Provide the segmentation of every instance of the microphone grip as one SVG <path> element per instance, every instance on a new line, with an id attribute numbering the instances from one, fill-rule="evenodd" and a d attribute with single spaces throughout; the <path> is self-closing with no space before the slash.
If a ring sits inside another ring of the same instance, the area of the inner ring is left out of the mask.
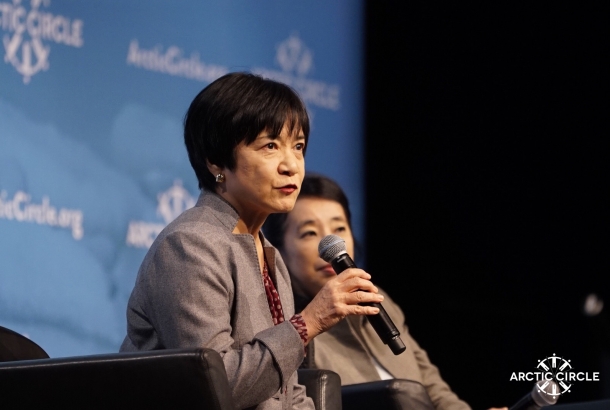
<path id="1" fill-rule="evenodd" d="M 383 343 L 388 345 L 394 354 L 398 355 L 406 350 L 406 346 L 400 337 L 400 333 L 383 307 L 380 303 L 363 303 L 360 305 L 377 307 L 380 312 L 376 315 L 367 315 L 366 317 L 371 325 L 383 342 Z M 338 274 L 349 268 L 356 268 L 355 263 L 347 253 L 343 253 L 330 262 L 336 273 Z"/>
<path id="2" fill-rule="evenodd" d="M 539 410 L 555 404 L 559 396 L 558 395 L 549 395 L 543 392 L 544 387 L 550 385 L 550 388 L 553 393 L 558 389 L 557 383 L 552 380 L 538 380 L 531 392 L 524 396 L 508 410 Z"/>
<path id="3" fill-rule="evenodd" d="M 368 320 L 383 342 L 388 345 L 394 354 L 397 355 L 406 350 L 406 347 L 399 336 L 400 334 L 398 330 L 397 330 L 389 316 L 381 304 L 377 303 L 364 303 L 361 305 L 377 307 L 381 311 L 376 315 L 367 315 Z"/>
<path id="4" fill-rule="evenodd" d="M 532 394 L 528 394 L 523 397 L 515 404 L 511 407 L 510 406 L 509 410 L 539 410 L 543 407 L 537 404 L 533 399 L 531 395 Z"/>

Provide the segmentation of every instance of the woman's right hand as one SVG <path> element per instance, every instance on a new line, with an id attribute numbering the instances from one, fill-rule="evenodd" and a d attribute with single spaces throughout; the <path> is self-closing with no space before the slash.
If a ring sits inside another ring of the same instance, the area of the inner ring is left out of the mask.
<path id="1" fill-rule="evenodd" d="M 362 306 L 361 303 L 379 303 L 383 302 L 383 296 L 378 293 L 378 289 L 370 281 L 371 275 L 361 269 L 355 268 L 350 268 L 328 281 L 301 313 L 307 327 L 308 339 L 307 343 L 317 335 L 326 331 L 348 315 L 373 315 L 379 313 L 379 309 L 371 306 Z"/>

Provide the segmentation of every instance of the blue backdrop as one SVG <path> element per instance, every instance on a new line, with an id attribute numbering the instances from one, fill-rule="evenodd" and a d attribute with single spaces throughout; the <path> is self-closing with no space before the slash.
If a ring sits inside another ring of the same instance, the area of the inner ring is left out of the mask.
<path id="1" fill-rule="evenodd" d="M 363 116 L 363 4 L 358 1 L 315 1 L 311 2 L 253 1 L 84 1 L 15 0 L 0 2 L 0 30 L 3 58 L 0 64 L 0 324 L 24 334 L 38 343 L 53 357 L 116 352 L 125 334 L 125 308 L 139 265 L 156 234 L 179 213 L 193 205 L 198 193 L 196 179 L 188 161 L 182 138 L 181 120 L 192 98 L 208 83 L 229 71 L 251 71 L 291 84 L 304 99 L 313 120 L 306 169 L 326 173 L 344 186 L 352 204 L 355 235 L 363 242 L 364 186 L 362 182 Z"/>

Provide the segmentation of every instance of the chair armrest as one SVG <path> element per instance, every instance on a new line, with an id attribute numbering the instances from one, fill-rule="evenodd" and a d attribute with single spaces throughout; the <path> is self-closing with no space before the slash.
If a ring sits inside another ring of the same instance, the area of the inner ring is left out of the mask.
<path id="1" fill-rule="evenodd" d="M 49 358 L 48 354 L 37 344 L 28 338 L 10 329 L 0 326 L 0 362 L 1 362 L 36 359 L 44 359 Z"/>
<path id="2" fill-rule="evenodd" d="M 0 384 L 2 391 L 1 400 L 3 405 L 12 404 L 6 408 L 82 408 L 95 409 L 126 408 L 235 409 L 223 361 L 218 353 L 211 349 L 174 349 L 151 351 L 18 361 L 0 363 Z"/>
<path id="3" fill-rule="evenodd" d="M 377 408 L 392 410 L 434 410 L 435 408 L 423 385 L 415 381 L 403 379 L 392 379 L 348 385 L 342 386 L 342 401 L 343 405 L 346 409 L 355 410 Z"/>
<path id="4" fill-rule="evenodd" d="M 577 402 L 562 404 L 557 404 L 552 407 L 548 406 L 549 410 L 553 409 L 554 410 L 605 410 L 610 409 L 610 399 L 605 399 L 595 400 L 593 401 Z"/>
<path id="5" fill-rule="evenodd" d="M 298 369 L 298 382 L 305 386 L 307 396 L 312 398 L 315 406 L 316 410 L 342 410 L 341 391 L 341 380 L 339 375 L 333 371 L 322 369 Z"/>

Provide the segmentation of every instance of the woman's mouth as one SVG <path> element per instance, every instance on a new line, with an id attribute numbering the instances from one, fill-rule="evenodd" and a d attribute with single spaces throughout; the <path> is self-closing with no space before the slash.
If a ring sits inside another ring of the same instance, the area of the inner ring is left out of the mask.
<path id="1" fill-rule="evenodd" d="M 298 189 L 296 185 L 286 185 L 279 188 L 280 191 L 286 194 L 290 194 L 294 192 Z"/>
<path id="2" fill-rule="evenodd" d="M 329 276 L 335 276 L 336 274 L 336 273 L 330 264 L 326 264 L 328 265 L 325 265 L 318 270 L 322 271 L 325 274 Z"/>

